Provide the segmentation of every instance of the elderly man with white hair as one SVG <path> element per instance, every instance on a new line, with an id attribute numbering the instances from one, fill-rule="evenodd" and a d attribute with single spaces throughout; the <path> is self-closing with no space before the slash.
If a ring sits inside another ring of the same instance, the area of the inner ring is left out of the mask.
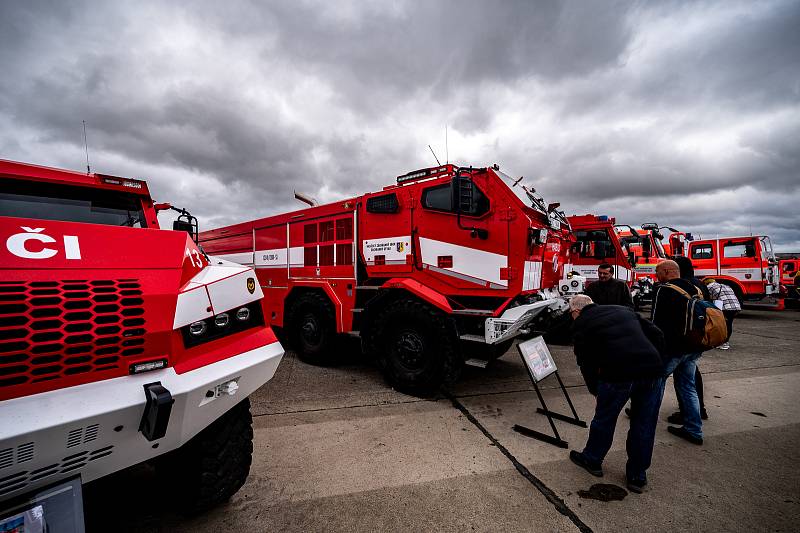
<path id="1" fill-rule="evenodd" d="M 596 407 L 587 442 L 582 452 L 570 451 L 570 460 L 597 477 L 603 476 L 602 463 L 611 446 L 618 417 L 625 404 L 631 399 L 631 417 L 626 446 L 628 457 L 626 468 L 627 487 L 633 492 L 642 493 L 647 482 L 646 471 L 651 462 L 656 425 L 664 389 L 663 364 L 660 353 L 664 345 L 663 335 L 658 328 L 629 308 L 616 305 L 596 305 L 587 295 L 577 295 L 570 300 L 570 310 L 573 321 L 575 355 L 589 390 L 596 398 Z"/>

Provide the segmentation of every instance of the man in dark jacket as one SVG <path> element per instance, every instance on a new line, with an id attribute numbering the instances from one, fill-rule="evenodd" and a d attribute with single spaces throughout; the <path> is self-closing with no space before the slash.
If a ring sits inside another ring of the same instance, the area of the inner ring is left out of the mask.
<path id="1" fill-rule="evenodd" d="M 660 354 L 664 341 L 661 331 L 629 308 L 615 305 L 596 306 L 587 295 L 577 295 L 569 302 L 574 324 L 574 349 L 578 363 L 590 392 L 597 397 L 595 413 L 590 427 L 589 438 L 582 452 L 570 451 L 570 459 L 594 475 L 603 476 L 602 463 L 612 444 L 616 423 L 620 412 L 630 398 L 631 401 L 631 420 L 627 440 L 628 461 L 626 467 L 627 487 L 634 492 L 641 493 L 647 483 L 646 470 L 650 466 L 658 415 L 664 390 L 663 363 Z"/>
<path id="2" fill-rule="evenodd" d="M 607 263 L 603 263 L 598 266 L 598 280 L 590 284 L 586 289 L 584 293 L 590 297 L 595 304 L 604 305 L 619 305 L 634 308 L 632 298 L 627 284 L 623 281 L 619 280 L 614 277 L 614 269 L 613 265 Z"/>
<path id="3" fill-rule="evenodd" d="M 689 294 L 705 294 L 688 279 L 681 278 L 679 266 L 676 262 L 670 260 L 657 264 L 656 273 L 659 284 L 656 289 L 650 320 L 664 332 L 665 344 L 666 376 L 673 374 L 675 388 L 682 415 L 682 427 L 668 427 L 669 432 L 694 444 L 701 445 L 703 441 L 702 424 L 699 399 L 696 388 L 695 376 L 697 361 L 703 353 L 687 341 L 685 328 L 686 323 L 687 297 L 671 286 L 678 287 Z"/>

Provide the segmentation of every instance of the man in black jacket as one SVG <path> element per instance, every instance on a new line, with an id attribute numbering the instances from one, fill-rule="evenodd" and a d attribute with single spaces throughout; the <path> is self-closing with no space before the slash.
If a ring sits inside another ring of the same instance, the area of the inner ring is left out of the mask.
<path id="1" fill-rule="evenodd" d="M 604 305 L 619 305 L 634 308 L 632 298 L 627 284 L 623 281 L 619 280 L 614 277 L 614 269 L 613 265 L 607 263 L 603 263 L 598 266 L 598 280 L 589 284 L 584 293 L 590 297 L 595 304 Z"/>
<path id="2" fill-rule="evenodd" d="M 574 351 L 589 391 L 597 397 L 595 413 L 590 427 L 589 438 L 582 452 L 570 451 L 570 459 L 594 475 L 602 477 L 602 462 L 612 444 L 616 423 L 620 412 L 630 398 L 631 401 L 631 420 L 627 440 L 628 461 L 626 467 L 627 486 L 631 491 L 641 493 L 647 483 L 646 470 L 650 466 L 658 415 L 664 390 L 663 363 L 660 354 L 664 341 L 661 331 L 629 308 L 615 305 L 596 306 L 587 295 L 577 295 L 569 302 L 574 325 Z"/>
<path id="3" fill-rule="evenodd" d="M 702 354 L 686 338 L 686 327 L 687 298 L 672 286 L 678 287 L 691 295 L 699 294 L 705 297 L 702 289 L 696 286 L 688 279 L 681 278 L 678 264 L 670 260 L 657 264 L 656 273 L 659 284 L 656 289 L 651 317 L 652 322 L 661 329 L 664 334 L 666 348 L 665 353 L 666 366 L 665 375 L 673 374 L 675 388 L 682 415 L 682 427 L 668 427 L 669 432 L 694 444 L 701 445 L 703 441 L 702 424 L 699 400 L 696 387 L 695 377 L 697 361 Z"/>

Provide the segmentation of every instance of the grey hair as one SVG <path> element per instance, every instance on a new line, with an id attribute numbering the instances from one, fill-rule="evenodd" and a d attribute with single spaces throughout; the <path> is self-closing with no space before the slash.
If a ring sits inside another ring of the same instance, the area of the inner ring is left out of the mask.
<path id="1" fill-rule="evenodd" d="M 570 299 L 569 304 L 570 311 L 577 310 L 581 310 L 588 305 L 593 303 L 593 301 L 588 295 L 580 294 L 575 296 Z"/>

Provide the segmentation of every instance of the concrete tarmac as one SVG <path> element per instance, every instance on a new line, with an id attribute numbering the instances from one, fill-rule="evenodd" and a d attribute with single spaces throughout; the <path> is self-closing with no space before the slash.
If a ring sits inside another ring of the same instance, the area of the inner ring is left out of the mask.
<path id="1" fill-rule="evenodd" d="M 731 351 L 707 351 L 700 361 L 710 419 L 704 423 L 705 443 L 698 447 L 667 433 L 666 417 L 678 408 L 670 379 L 664 399 L 647 490 L 641 496 L 624 490 L 625 439 L 629 421 L 621 414 L 614 445 L 604 464 L 605 476 L 597 479 L 569 462 L 566 450 L 513 432 L 514 423 L 550 433 L 547 418 L 535 412 L 539 403 L 515 347 L 485 369 L 468 367 L 458 385 L 427 401 L 402 394 L 388 388 L 373 365 L 358 354 L 357 343 L 346 347 L 346 361 L 334 368 L 312 367 L 287 354 L 274 379 L 251 397 L 255 429 L 254 456 L 249 481 L 228 503 L 191 520 L 176 514 L 156 486 L 152 470 L 142 465 L 88 485 L 84 490 L 88 531 L 504 531 L 800 531 L 800 311 L 746 311 L 735 322 Z M 595 401 L 585 388 L 570 347 L 550 346 L 560 373 L 581 418 L 590 422 Z M 565 413 L 569 411 L 555 378 L 540 383 L 548 408 Z M 557 430 L 573 449 L 582 449 L 588 430 L 556 420 Z"/>

